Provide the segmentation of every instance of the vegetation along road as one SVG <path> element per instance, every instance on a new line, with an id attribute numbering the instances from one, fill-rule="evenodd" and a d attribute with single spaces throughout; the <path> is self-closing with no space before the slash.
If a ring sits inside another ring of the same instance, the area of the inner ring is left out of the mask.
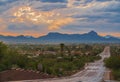
<path id="1" fill-rule="evenodd" d="M 101 82 L 104 76 L 105 69 L 103 60 L 106 58 L 110 57 L 110 48 L 109 47 L 105 47 L 104 51 L 103 52 L 99 54 L 102 58 L 99 60 L 92 63 L 89 63 L 85 65 L 85 69 L 71 76 L 67 77 L 56 78 L 48 79 L 41 79 L 30 81 L 31 82 Z M 19 81 L 22 82 L 30 82 L 28 81 Z"/>

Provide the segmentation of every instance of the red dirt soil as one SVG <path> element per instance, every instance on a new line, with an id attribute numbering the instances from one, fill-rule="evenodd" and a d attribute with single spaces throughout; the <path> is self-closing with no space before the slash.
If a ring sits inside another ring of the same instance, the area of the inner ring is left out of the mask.
<path id="1" fill-rule="evenodd" d="M 9 81 L 13 81 L 26 80 L 30 80 L 39 79 L 52 78 L 52 76 L 46 74 L 40 73 L 36 73 L 35 71 L 25 70 L 17 70 L 11 69 L 13 70 L 8 70 L 0 73 L 0 82 Z"/>

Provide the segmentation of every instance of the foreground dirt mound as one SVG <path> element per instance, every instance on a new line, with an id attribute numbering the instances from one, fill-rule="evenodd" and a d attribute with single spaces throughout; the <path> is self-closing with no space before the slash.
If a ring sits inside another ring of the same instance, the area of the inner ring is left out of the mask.
<path id="1" fill-rule="evenodd" d="M 0 73 L 0 82 L 8 81 L 12 81 L 25 80 L 31 80 L 38 79 L 51 78 L 52 76 L 38 72 L 38 71 L 27 70 L 21 69 L 10 69 L 12 70 L 8 70 Z"/>

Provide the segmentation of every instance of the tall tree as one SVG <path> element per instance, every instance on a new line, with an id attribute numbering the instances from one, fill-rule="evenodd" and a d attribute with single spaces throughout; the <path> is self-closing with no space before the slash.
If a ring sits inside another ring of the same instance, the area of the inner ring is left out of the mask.
<path id="1" fill-rule="evenodd" d="M 8 53 L 8 49 L 6 45 L 2 42 L 0 42 L 0 59 L 1 61 L 2 57 Z"/>
<path id="2" fill-rule="evenodd" d="M 63 56 L 64 50 L 64 43 L 62 43 L 60 44 L 60 48 L 61 50 L 60 49 L 61 56 Z"/>

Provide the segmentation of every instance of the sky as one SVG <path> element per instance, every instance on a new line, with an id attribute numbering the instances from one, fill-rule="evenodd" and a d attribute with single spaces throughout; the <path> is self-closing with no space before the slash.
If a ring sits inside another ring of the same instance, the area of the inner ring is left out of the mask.
<path id="1" fill-rule="evenodd" d="M 99 35 L 105 36 L 106 35 L 112 35 L 118 37 L 120 37 L 120 0 L 0 0 L 0 34 L 8 36 L 8 35 L 12 36 L 16 36 L 21 35 L 38 37 L 44 35 L 48 34 L 50 32 L 58 32 L 62 33 L 75 34 L 79 33 L 80 34 L 88 32 L 92 30 L 93 30 L 99 33 Z"/>

